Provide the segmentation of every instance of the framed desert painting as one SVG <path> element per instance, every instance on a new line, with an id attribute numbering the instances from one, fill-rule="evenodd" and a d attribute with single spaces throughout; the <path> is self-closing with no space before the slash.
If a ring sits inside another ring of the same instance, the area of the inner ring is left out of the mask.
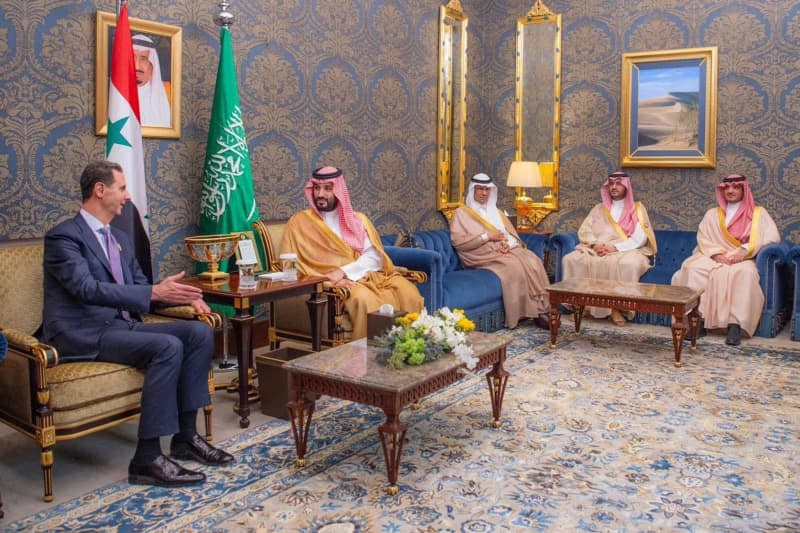
<path id="1" fill-rule="evenodd" d="M 717 81 L 718 60 L 716 47 L 700 48 L 623 54 L 622 63 L 621 120 L 621 165 L 631 167 L 685 167 L 714 168 L 716 163 Z"/>
<path id="2" fill-rule="evenodd" d="M 132 37 L 143 137 L 162 138 L 180 138 L 182 29 L 176 26 L 133 18 L 129 18 Z M 111 54 L 116 23 L 116 14 L 98 11 L 96 21 L 96 62 L 95 66 L 96 86 L 96 135 L 106 135 L 108 115 L 108 96 Z"/>

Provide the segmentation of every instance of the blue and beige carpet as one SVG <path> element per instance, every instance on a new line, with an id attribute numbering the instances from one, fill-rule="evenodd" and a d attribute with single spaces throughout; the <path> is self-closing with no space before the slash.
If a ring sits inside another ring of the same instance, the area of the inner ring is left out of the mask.
<path id="1" fill-rule="evenodd" d="M 585 326 L 584 334 L 562 333 L 557 349 L 550 349 L 543 332 L 521 328 L 514 332 L 507 367 L 512 373 L 504 403 L 502 428 L 492 429 L 488 394 L 484 376 L 472 376 L 424 400 L 421 410 L 403 412 L 410 427 L 400 472 L 400 493 L 387 495 L 385 465 L 376 428 L 384 419 L 379 410 L 328 398 L 318 402 L 307 468 L 294 469 L 294 446 L 288 422 L 278 420 L 243 432 L 223 445 L 238 456 L 234 468 L 208 469 L 209 482 L 201 488 L 177 490 L 130 486 L 123 481 L 8 525 L 13 529 L 57 531 L 85 530 L 369 532 L 623 531 L 800 531 L 800 354 L 760 347 L 756 338 L 740 348 L 726 347 L 718 336 L 703 339 L 697 354 L 684 350 L 684 368 L 674 368 L 669 329 L 655 335 L 596 324 Z"/>

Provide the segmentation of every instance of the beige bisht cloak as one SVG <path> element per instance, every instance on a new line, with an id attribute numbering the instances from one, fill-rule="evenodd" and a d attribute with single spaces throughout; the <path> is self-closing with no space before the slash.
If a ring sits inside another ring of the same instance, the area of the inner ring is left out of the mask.
<path id="1" fill-rule="evenodd" d="M 618 223 L 614 220 L 606 206 L 601 202 L 594 206 L 580 227 L 578 233 L 579 243 L 574 251 L 562 257 L 563 279 L 586 278 L 636 282 L 651 267 L 648 257 L 656 253 L 657 247 L 652 227 L 645 207 L 639 201 L 634 204 L 639 225 L 647 236 L 647 242 L 639 248 L 622 252 L 618 252 L 601 257 L 590 247 L 595 244 L 616 244 L 625 241 L 628 237 Z M 589 307 L 592 317 L 601 318 L 611 315 L 611 309 L 605 308 Z"/>
<path id="2" fill-rule="evenodd" d="M 764 303 L 764 296 L 759 284 L 760 279 L 753 257 L 766 245 L 780 241 L 780 234 L 773 220 L 763 207 L 756 206 L 753 215 L 746 260 L 730 266 L 713 261 L 712 256 L 721 253 L 732 256 L 743 245 L 728 232 L 725 220 L 725 211 L 718 207 L 709 209 L 700 223 L 697 234 L 698 243 L 692 255 L 684 261 L 679 271 L 673 275 L 672 284 L 704 290 L 699 307 L 706 328 L 725 328 L 732 323 L 738 324 L 748 336 L 752 336 L 758 325 Z"/>
<path id="3" fill-rule="evenodd" d="M 549 283 L 546 272 L 541 260 L 532 252 L 526 249 L 510 221 L 501 210 L 498 210 L 507 232 L 516 238 L 519 244 L 508 253 L 500 253 L 500 242 L 483 241 L 480 235 L 486 232 L 499 230 L 469 207 L 463 206 L 456 210 L 450 224 L 451 241 L 464 265 L 471 268 L 480 268 L 490 270 L 498 276 L 501 282 L 506 327 L 515 328 L 521 318 L 533 318 L 549 310 L 549 301 L 547 290 Z"/>
<path id="4" fill-rule="evenodd" d="M 351 296 L 345 301 L 345 308 L 353 325 L 352 340 L 367 336 L 367 314 L 376 310 L 384 303 L 391 304 L 395 309 L 408 312 L 422 310 L 424 301 L 417 288 L 396 270 L 391 260 L 385 252 L 377 232 L 366 216 L 361 213 L 354 213 L 359 217 L 365 228 L 372 244 L 382 256 L 382 270 L 374 272 L 370 272 L 356 282 L 356 286 L 350 289 Z M 349 246 L 326 225 L 310 208 L 292 216 L 288 222 L 281 244 L 281 253 L 294 252 L 298 255 L 298 274 L 306 276 L 322 276 L 335 269 L 356 261 L 360 254 Z"/>

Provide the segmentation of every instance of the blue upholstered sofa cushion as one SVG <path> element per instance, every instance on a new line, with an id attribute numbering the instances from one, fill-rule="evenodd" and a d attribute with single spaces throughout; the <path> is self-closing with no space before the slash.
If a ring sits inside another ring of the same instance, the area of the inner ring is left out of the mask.
<path id="1" fill-rule="evenodd" d="M 447 303 L 448 307 L 466 309 L 476 308 L 495 300 L 502 290 L 500 280 L 495 274 L 487 270 L 479 269 L 460 269 L 448 272 L 443 281 L 444 299 Z"/>

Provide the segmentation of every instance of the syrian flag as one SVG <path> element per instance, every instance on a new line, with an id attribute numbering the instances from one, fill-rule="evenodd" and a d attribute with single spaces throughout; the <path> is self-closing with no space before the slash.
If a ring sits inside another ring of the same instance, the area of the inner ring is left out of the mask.
<path id="1" fill-rule="evenodd" d="M 111 74 L 108 95 L 108 117 L 107 138 L 105 154 L 107 159 L 121 165 L 126 178 L 127 188 L 133 200 L 127 203 L 121 214 L 112 221 L 113 225 L 127 233 L 134 244 L 137 258 L 143 271 L 152 283 L 152 271 L 148 222 L 148 211 L 138 92 L 135 73 L 133 47 L 128 16 L 127 2 L 123 1 L 117 19 L 117 24 L 114 36 L 110 69 Z"/>

